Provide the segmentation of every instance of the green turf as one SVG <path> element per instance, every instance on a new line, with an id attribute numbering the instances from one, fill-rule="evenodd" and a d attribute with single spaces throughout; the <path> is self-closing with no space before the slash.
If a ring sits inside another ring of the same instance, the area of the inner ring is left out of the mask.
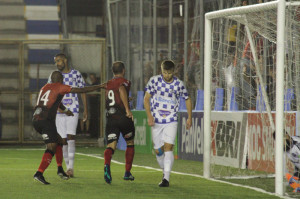
<path id="1" fill-rule="evenodd" d="M 96 198 L 165 198 L 211 198 L 215 199 L 234 198 L 276 198 L 275 196 L 262 193 L 249 189 L 211 181 L 196 177 L 175 174 L 171 174 L 170 187 L 166 188 L 159 188 L 158 184 L 162 177 L 162 172 L 138 167 L 133 167 L 132 172 L 135 177 L 135 181 L 124 181 L 122 178 L 124 174 L 124 165 L 112 163 L 111 168 L 112 176 L 113 180 L 111 186 L 105 183 L 103 177 L 103 161 L 104 160 L 77 154 L 75 158 L 74 178 L 66 181 L 59 178 L 56 174 L 56 162 L 54 157 L 51 164 L 44 174 L 45 178 L 52 184 L 47 186 L 34 182 L 33 176 L 40 163 L 43 152 L 42 147 L 35 150 L 24 150 L 20 148 L 17 150 L 10 147 L 7 149 L 0 147 L 0 198 L 81 198 L 85 199 Z M 202 175 L 202 169 L 200 162 L 193 161 L 175 160 L 173 170 L 181 172 Z M 134 161 L 134 164 L 148 166 L 158 168 L 154 155 L 148 155 L 136 153 Z M 104 148 L 86 147 L 77 147 L 77 153 L 92 154 L 103 157 Z M 124 151 L 116 151 L 113 157 L 114 160 L 124 162 Z"/>

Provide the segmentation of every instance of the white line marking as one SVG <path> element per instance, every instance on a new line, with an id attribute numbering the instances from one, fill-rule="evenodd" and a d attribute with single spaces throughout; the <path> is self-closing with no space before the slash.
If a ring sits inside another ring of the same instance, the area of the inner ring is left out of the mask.
<path id="1" fill-rule="evenodd" d="M 290 199 L 290 197 L 284 196 L 280 196 L 274 193 L 271 193 L 259 188 L 252 187 L 238 184 L 236 184 L 224 181 L 213 179 L 212 178 L 208 179 L 203 177 L 203 176 L 196 174 L 191 174 L 179 172 L 173 171 L 171 171 L 171 173 L 188 176 L 197 177 L 199 178 L 208 180 L 221 183 L 228 184 L 234 186 L 246 188 L 254 190 L 258 192 L 259 192 L 270 195 L 274 196 L 278 196 L 278 197 L 286 199 Z M 161 169 L 153 168 L 154 167 L 136 165 L 133 164 L 132 166 L 134 167 L 138 167 L 142 168 L 147 169 L 158 171 L 162 171 Z M 86 156 L 95 158 L 100 159 L 104 159 L 104 158 L 98 155 L 87 154 L 81 153 L 77 153 L 75 154 Z M 124 165 L 126 164 L 118 161 L 112 160 L 112 162 L 117 164 Z"/>

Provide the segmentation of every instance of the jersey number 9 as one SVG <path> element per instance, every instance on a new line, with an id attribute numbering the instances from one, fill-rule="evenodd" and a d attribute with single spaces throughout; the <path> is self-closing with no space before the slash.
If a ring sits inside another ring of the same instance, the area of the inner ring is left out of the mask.
<path id="1" fill-rule="evenodd" d="M 109 106 L 111 106 L 115 105 L 115 101 L 114 92 L 111 90 L 110 89 L 108 93 L 108 97 L 111 101 L 109 104 Z"/>

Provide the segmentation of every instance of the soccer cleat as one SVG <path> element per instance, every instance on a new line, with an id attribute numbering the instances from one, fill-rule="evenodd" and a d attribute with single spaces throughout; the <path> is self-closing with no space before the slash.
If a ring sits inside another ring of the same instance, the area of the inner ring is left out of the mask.
<path id="1" fill-rule="evenodd" d="M 110 165 L 106 164 L 104 168 L 104 178 L 106 182 L 106 183 L 111 184 L 112 180 L 110 169 Z"/>
<path id="2" fill-rule="evenodd" d="M 299 186 L 300 188 L 300 184 L 297 182 L 296 178 L 297 180 L 297 178 L 288 173 L 286 173 L 286 178 L 289 183 L 290 186 L 294 189 L 298 188 Z"/>
<path id="3" fill-rule="evenodd" d="M 57 175 L 62 179 L 64 180 L 68 180 L 69 179 L 69 175 L 66 174 L 61 166 L 59 167 L 58 168 Z"/>
<path id="4" fill-rule="evenodd" d="M 159 187 L 169 187 L 169 181 L 165 179 L 164 179 L 159 183 Z"/>
<path id="5" fill-rule="evenodd" d="M 42 173 L 37 171 L 34 175 L 34 180 L 46 185 L 50 184 L 50 183 L 46 181 Z"/>
<path id="6" fill-rule="evenodd" d="M 69 177 L 73 178 L 74 176 L 74 170 L 72 169 L 68 169 L 67 172 L 66 172 Z"/>
<path id="7" fill-rule="evenodd" d="M 134 180 L 134 176 L 132 176 L 131 172 L 128 172 L 126 171 L 123 179 L 126 180 L 134 181 L 132 180 Z"/>

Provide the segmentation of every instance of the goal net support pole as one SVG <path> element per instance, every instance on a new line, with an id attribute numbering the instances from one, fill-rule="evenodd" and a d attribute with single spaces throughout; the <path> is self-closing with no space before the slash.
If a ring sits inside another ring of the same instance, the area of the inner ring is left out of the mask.
<path id="1" fill-rule="evenodd" d="M 277 47 L 276 58 L 277 56 L 276 63 L 276 139 L 275 162 L 275 190 L 276 194 L 283 195 L 283 145 L 284 115 L 283 111 L 284 111 L 284 66 L 285 53 L 284 48 L 285 48 L 284 44 L 285 36 L 285 0 L 278 0 L 277 17 Z"/>

